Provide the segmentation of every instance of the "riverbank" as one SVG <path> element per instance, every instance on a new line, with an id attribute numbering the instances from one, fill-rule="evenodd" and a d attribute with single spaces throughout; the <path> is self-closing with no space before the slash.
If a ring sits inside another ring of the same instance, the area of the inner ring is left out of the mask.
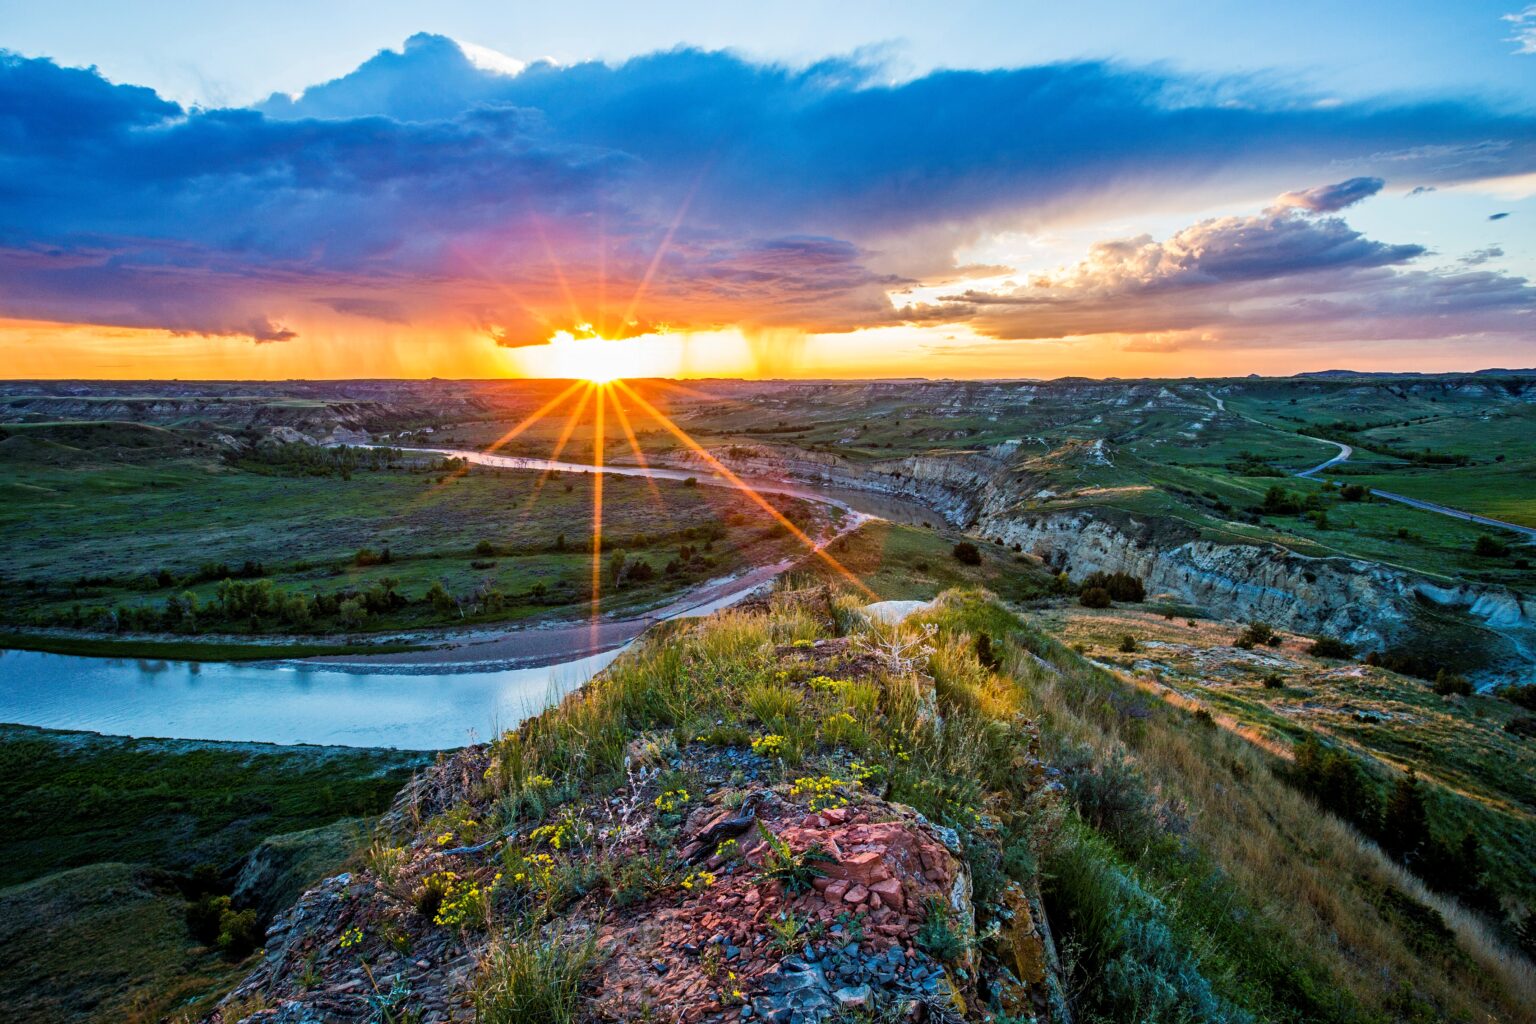
<path id="1" fill-rule="evenodd" d="M 254 907 L 263 926 L 267 910 L 285 904 L 317 879 L 338 869 L 365 840 L 371 822 L 413 772 L 432 763 L 430 754 L 356 748 L 125 738 L 0 724 L 0 949 L 0 987 L 8 1021 L 27 1022 L 158 1020 L 202 1006 L 228 988 L 242 969 L 239 962 L 187 928 L 188 898 L 202 891 L 234 895 L 237 908 Z M 271 849 L 254 871 L 247 860 L 260 849 Z"/>
<path id="2" fill-rule="evenodd" d="M 327 643 L 293 639 L 250 642 L 226 638 L 190 639 L 155 637 L 117 637 L 96 633 L 82 634 L 66 631 L 27 632 L 21 631 L 0 631 L 0 649 L 5 649 L 90 657 L 152 659 L 204 662 L 267 661 L 279 658 L 302 658 L 370 654 L 398 654 L 420 649 L 420 643 L 398 641 Z"/>

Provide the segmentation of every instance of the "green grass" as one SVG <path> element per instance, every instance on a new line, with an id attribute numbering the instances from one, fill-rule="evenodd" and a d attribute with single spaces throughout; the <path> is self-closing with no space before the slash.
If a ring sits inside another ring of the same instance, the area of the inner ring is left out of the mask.
<path id="1" fill-rule="evenodd" d="M 924 727 L 914 685 L 866 664 L 826 665 L 839 648 L 815 648 L 810 641 L 864 628 L 846 610 L 856 600 L 848 589 L 829 620 L 789 598 L 765 612 L 733 612 L 656 635 L 574 697 L 498 741 L 491 750 L 497 779 L 535 772 L 608 792 L 636 735 L 672 738 L 685 765 L 688 740 L 719 728 L 785 735 L 786 778 L 830 772 L 831 758 L 854 756 L 877 767 L 885 795 L 961 832 L 980 893 L 1041 857 L 1058 943 L 1066 950 L 1080 1019 L 1169 1021 L 1339 1021 L 1525 1019 L 1520 994 L 1531 990 L 1476 925 L 1434 909 L 1351 832 L 1283 783 L 1271 752 L 1146 694 L 1091 665 L 982 594 L 949 592 L 921 619 L 936 626 L 927 670 L 943 731 Z M 1054 842 L 1024 850 L 1053 819 L 1012 803 L 1032 719 L 1044 758 L 1064 769 L 1071 815 Z M 842 754 L 825 725 L 854 691 L 848 682 L 813 683 L 824 674 L 871 687 L 874 707 L 861 703 L 861 747 Z M 745 700 L 772 689 L 798 691 L 799 701 Z M 1428 953 L 1420 931 L 1427 920 L 1445 937 Z M 980 664 L 977 638 L 984 634 L 997 669 Z"/>
<path id="2" fill-rule="evenodd" d="M 1057 940 L 1085 942 L 1077 983 L 1090 1005 L 1114 991 L 1102 983 L 1111 973 L 1124 898 L 1108 898 L 1105 880 L 1118 872 L 1167 906 L 1142 927 L 1164 920 L 1166 953 L 1135 958 L 1134 964 L 1170 964 L 1181 954 L 1194 957 L 1215 994 L 1265 1020 L 1481 1019 L 1488 1012 L 1505 1019 L 1530 1019 L 1520 1004 L 1536 986 L 1528 966 L 1509 958 L 1465 912 L 1432 899 L 1405 885 L 1358 837 L 1280 781 L 1274 756 L 1242 736 L 1199 720 L 1188 705 L 1169 704 L 1085 662 L 1070 649 L 1028 626 L 981 607 L 955 602 L 937 614 L 952 627 L 986 631 L 1041 657 L 1006 663 L 1029 695 L 1027 710 L 1041 728 L 1047 759 L 1065 769 L 1068 791 L 1092 841 L 1076 848 L 1102 862 L 1092 878 L 1048 891 L 1054 912 L 1086 921 L 1086 929 Z M 1432 952 L 1425 952 L 1421 919 L 1435 922 L 1448 938 Z M 1127 1019 L 1125 999 L 1097 1007 L 1109 1019 Z M 1418 908 L 1410 919 L 1382 909 L 1396 904 Z M 1398 985 L 1400 978 L 1417 979 L 1410 991 Z M 1191 1019 L 1176 1012 L 1153 1019 Z M 1156 986 L 1139 995 L 1155 999 Z"/>
<path id="3" fill-rule="evenodd" d="M 1440 504 L 1519 525 L 1536 527 L 1536 458 L 1488 465 L 1426 469 L 1402 469 L 1391 473 L 1339 476 L 1340 483 L 1356 483 Z M 1497 529 L 1472 525 L 1468 529 L 1498 535 Z M 1527 538 L 1512 538 L 1518 543 Z"/>
<path id="4" fill-rule="evenodd" d="M 139 863 L 184 872 L 206 862 L 225 869 L 267 836 L 297 831 L 348 817 L 377 815 L 413 770 L 428 761 L 419 753 L 355 749 L 128 739 L 4 725 L 0 735 L 0 885 L 13 885 L 56 870 L 108 861 Z"/>
<path id="5" fill-rule="evenodd" d="M 245 969 L 200 946 L 190 936 L 183 918 L 186 903 L 166 873 L 136 865 L 104 863 L 64 871 L 0 891 L 0 992 L 5 993 L 5 1019 L 19 1024 L 74 1024 L 80 1022 L 147 1024 L 165 1019 L 196 1020 L 211 1009 L 214 1001 L 234 984 Z"/>
<path id="6" fill-rule="evenodd" d="M 57 625 L 110 631 L 111 608 L 162 608 L 168 599 L 190 591 L 205 608 L 215 597 L 217 578 L 187 582 L 205 564 L 256 562 L 284 592 L 332 594 L 366 589 L 385 578 L 394 579 L 410 605 L 371 614 L 362 629 L 387 630 L 564 615 L 588 601 L 593 484 L 591 474 L 560 474 L 541 483 L 538 472 L 475 468 L 463 475 L 445 474 L 429 457 L 341 476 L 276 475 L 262 463 L 228 466 L 194 437 L 156 428 L 110 423 L 56 425 L 16 432 L 0 442 L 0 527 L 10 541 L 0 552 L 0 620 L 15 626 Z M 660 481 L 656 492 L 644 478 L 614 477 L 604 484 L 604 551 L 622 547 L 656 571 L 654 580 L 604 592 L 605 611 L 653 605 L 704 578 L 779 560 L 798 545 L 747 497 L 727 490 Z M 439 581 L 459 598 L 494 589 L 506 597 L 500 607 L 434 608 L 422 595 Z M 275 622 L 212 621 L 201 632 L 339 632 L 340 621 L 321 620 L 305 631 Z M 773 499 L 790 518 L 814 532 L 820 507 L 798 499 Z M 675 577 L 661 572 L 686 544 L 705 556 Z M 359 567 L 353 556 L 362 548 L 392 553 L 390 563 Z M 482 540 L 494 546 L 493 555 L 475 551 Z"/>
<path id="7" fill-rule="evenodd" d="M 976 541 L 983 559 L 980 566 L 966 566 L 953 557 L 952 550 L 960 535 L 945 536 L 930 530 L 883 521 L 873 521 L 830 546 L 828 551 L 846 568 L 865 583 L 881 600 L 927 600 L 952 587 L 983 586 L 1010 600 L 1029 600 L 1048 592 L 1052 577 L 1035 562 L 1001 545 Z M 805 569 L 830 582 L 845 583 L 836 570 L 813 558 L 805 563 Z"/>

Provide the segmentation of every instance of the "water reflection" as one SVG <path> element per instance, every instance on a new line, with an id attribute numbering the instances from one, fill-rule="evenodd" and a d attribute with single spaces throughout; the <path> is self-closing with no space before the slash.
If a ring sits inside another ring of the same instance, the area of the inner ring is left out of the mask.
<path id="1" fill-rule="evenodd" d="M 452 748 L 512 727 L 585 682 L 621 654 L 623 647 L 571 661 L 545 667 L 484 671 L 392 671 L 291 663 L 201 663 L 145 659 L 99 658 L 0 650 L 0 722 L 144 737 L 396 747 L 427 750 Z M 932 510 L 888 496 L 755 479 L 749 482 L 761 491 L 788 494 L 902 522 L 923 522 L 938 518 Z M 590 466 L 462 451 L 443 452 L 489 466 L 590 472 Z M 688 617 L 708 614 L 741 600 L 750 588 L 731 591 L 676 614 Z M 672 479 L 697 478 L 702 485 L 728 485 L 726 481 L 698 472 L 654 468 L 654 476 Z M 618 475 L 642 475 L 639 467 L 609 466 L 604 471 Z"/>
<path id="2" fill-rule="evenodd" d="M 330 671 L 315 666 L 129 661 L 14 651 L 0 651 L 0 721 L 133 736 L 434 749 L 452 748 L 512 726 L 559 699 L 613 661 L 622 648 L 555 666 L 476 673 L 400 674 Z"/>

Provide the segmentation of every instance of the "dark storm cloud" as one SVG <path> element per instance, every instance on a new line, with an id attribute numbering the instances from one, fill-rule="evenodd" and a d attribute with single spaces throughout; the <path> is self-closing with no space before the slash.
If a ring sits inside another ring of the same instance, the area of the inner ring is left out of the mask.
<path id="1" fill-rule="evenodd" d="M 831 60 L 799 70 L 683 48 L 617 64 L 531 65 L 513 75 L 477 67 L 451 39 L 424 35 L 296 98 L 275 96 L 254 109 L 184 109 L 148 91 L 43 60 L 0 54 L 0 237 L 9 272 L 0 276 L 0 315 L 278 338 L 315 307 L 390 323 L 453 315 L 508 344 L 532 340 L 580 317 L 688 326 L 743 324 L 836 330 L 936 316 L 935 310 L 893 311 L 884 292 L 908 280 L 917 250 L 932 271 L 953 276 L 953 237 L 1125 198 L 1173 205 L 1218 186 L 1280 189 L 1344 165 L 1358 177 L 1296 194 L 1307 210 L 1328 213 L 1377 191 L 1380 174 L 1443 182 L 1536 169 L 1536 119 L 1452 101 L 1323 105 L 1242 82 L 1207 82 L 1099 62 L 986 71 L 944 71 L 892 85 L 858 61 Z M 1199 272 L 1232 282 L 1292 274 L 1299 234 L 1279 221 L 1239 246 L 1201 257 Z M 1409 249 L 1347 236 L 1321 220 L 1333 248 L 1305 253 L 1318 266 L 1381 267 L 1410 257 Z M 646 280 L 641 309 L 629 299 Z"/>

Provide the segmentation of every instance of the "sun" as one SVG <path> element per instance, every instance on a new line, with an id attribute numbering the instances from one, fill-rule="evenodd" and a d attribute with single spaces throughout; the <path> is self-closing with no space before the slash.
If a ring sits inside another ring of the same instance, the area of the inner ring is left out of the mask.
<path id="1" fill-rule="evenodd" d="M 547 346 L 549 374 L 554 377 L 582 380 L 595 384 L 606 385 L 622 378 L 648 375 L 643 364 L 647 356 L 643 346 L 632 342 L 609 340 L 596 335 L 575 336 L 571 331 L 559 330 L 552 335 Z"/>

